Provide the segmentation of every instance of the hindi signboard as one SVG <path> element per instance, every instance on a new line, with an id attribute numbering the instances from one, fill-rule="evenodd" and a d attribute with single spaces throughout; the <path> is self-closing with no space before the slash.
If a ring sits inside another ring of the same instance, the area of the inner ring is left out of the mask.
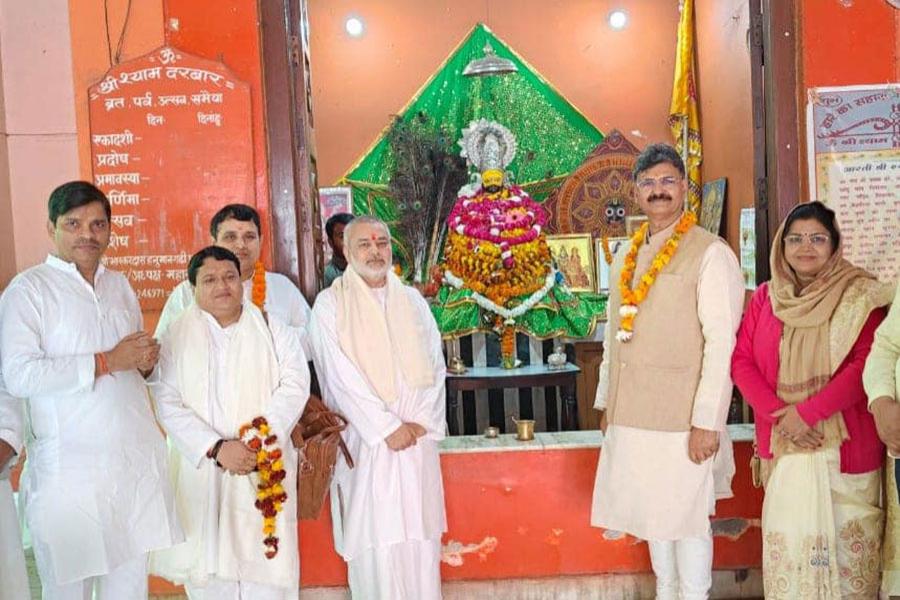
<path id="1" fill-rule="evenodd" d="M 201 58 L 171 47 L 163 47 L 136 59 L 113 67 L 103 79 L 89 88 L 89 105 L 93 182 L 107 194 L 113 209 L 111 242 L 105 261 L 108 266 L 125 274 L 135 289 L 144 311 L 160 311 L 170 290 L 186 277 L 187 261 L 192 254 L 209 243 L 208 220 L 224 204 L 239 202 L 255 205 L 253 155 L 249 85 L 238 80 L 222 63 Z"/>

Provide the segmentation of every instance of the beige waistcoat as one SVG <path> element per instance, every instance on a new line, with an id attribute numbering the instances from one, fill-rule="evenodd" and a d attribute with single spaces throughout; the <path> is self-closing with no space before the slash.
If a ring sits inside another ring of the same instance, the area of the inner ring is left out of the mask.
<path id="1" fill-rule="evenodd" d="M 610 332 L 609 363 L 610 373 L 607 412 L 609 424 L 659 431 L 690 431 L 694 398 L 701 374 L 704 343 L 697 305 L 697 289 L 702 258 L 707 249 L 718 238 L 696 225 L 684 235 L 673 258 L 657 277 L 634 320 L 634 336 L 628 343 L 620 343 L 614 338 L 619 326 L 619 309 L 621 302 L 618 284 L 627 248 L 617 253 L 610 273 L 611 291 L 608 311 Z M 638 251 L 635 281 L 646 272 L 654 258 L 674 229 L 670 227 L 651 237 Z"/>

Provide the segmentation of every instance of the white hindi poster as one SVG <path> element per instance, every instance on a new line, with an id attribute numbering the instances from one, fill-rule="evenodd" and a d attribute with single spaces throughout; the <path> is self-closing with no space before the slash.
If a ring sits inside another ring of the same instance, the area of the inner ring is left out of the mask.
<path id="1" fill-rule="evenodd" d="M 807 121 L 811 195 L 836 211 L 843 238 L 845 257 L 851 262 L 870 271 L 884 281 L 896 281 L 900 272 L 900 84 L 835 88 L 817 88 L 809 90 Z"/>

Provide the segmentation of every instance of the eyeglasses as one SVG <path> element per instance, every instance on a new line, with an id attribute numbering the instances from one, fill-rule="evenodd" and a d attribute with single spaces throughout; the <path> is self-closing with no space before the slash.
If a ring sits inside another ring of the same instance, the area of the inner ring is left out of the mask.
<path id="1" fill-rule="evenodd" d="M 644 178 L 637 181 L 637 185 L 640 190 L 645 192 L 650 191 L 656 188 L 657 184 L 659 184 L 664 188 L 674 188 L 681 180 L 681 178 L 670 176 L 665 176 L 657 179 L 651 178 Z"/>
<path id="2" fill-rule="evenodd" d="M 791 234 L 784 236 L 784 241 L 787 246 L 799 247 L 807 240 L 813 247 L 822 247 L 829 244 L 831 240 L 831 235 L 824 233 L 813 233 L 811 234 Z"/>

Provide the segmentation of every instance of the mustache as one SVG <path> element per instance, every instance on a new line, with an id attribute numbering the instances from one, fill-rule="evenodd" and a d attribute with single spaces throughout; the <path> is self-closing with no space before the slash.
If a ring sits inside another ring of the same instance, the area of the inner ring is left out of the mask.
<path id="1" fill-rule="evenodd" d="M 666 193 L 655 193 L 648 197 L 648 202 L 652 202 L 656 200 L 667 200 L 671 201 L 672 199 L 671 195 Z"/>
<path id="2" fill-rule="evenodd" d="M 75 246 L 80 247 L 84 246 L 88 246 L 94 248 L 99 248 L 99 243 L 93 240 L 80 240 L 76 242 Z"/>

